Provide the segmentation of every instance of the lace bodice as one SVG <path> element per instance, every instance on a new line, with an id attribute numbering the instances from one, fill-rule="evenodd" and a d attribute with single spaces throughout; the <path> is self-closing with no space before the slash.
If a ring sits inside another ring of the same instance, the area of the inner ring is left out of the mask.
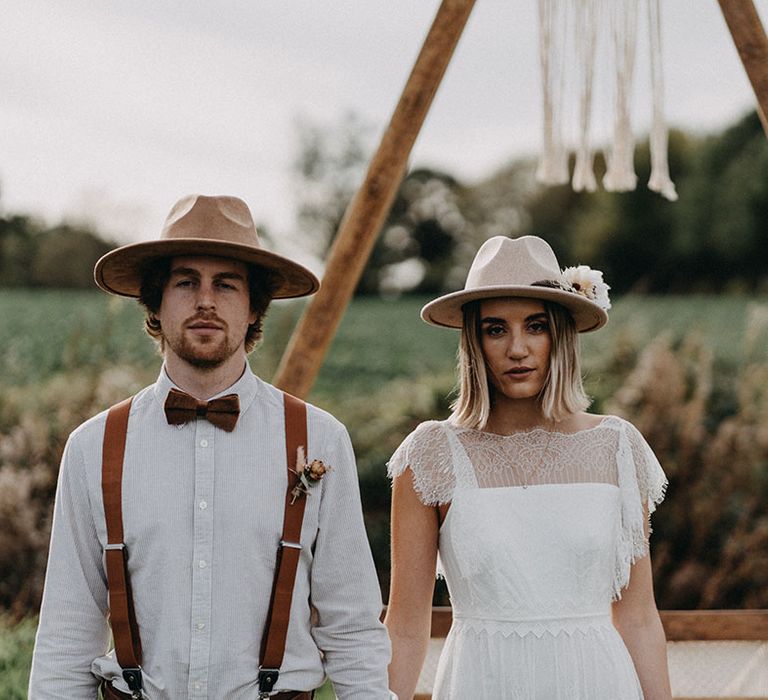
<path id="1" fill-rule="evenodd" d="M 594 566 L 609 567 L 606 575 L 596 578 L 596 587 L 604 587 L 609 598 L 619 598 L 629 579 L 631 564 L 647 552 L 647 539 L 644 529 L 644 506 L 650 514 L 663 498 L 667 480 L 652 450 L 634 426 L 619 417 L 607 416 L 595 427 L 573 433 L 552 432 L 539 428 L 506 436 L 458 427 L 447 421 L 430 421 L 422 424 L 406 438 L 388 463 L 391 478 L 411 469 L 415 489 L 424 505 L 453 503 L 441 531 L 441 559 L 447 568 L 452 557 L 459 580 L 462 570 L 484 571 L 499 566 L 491 561 L 512 549 L 515 535 L 533 526 L 532 533 L 550 531 L 549 542 L 566 541 L 566 545 L 559 557 L 569 559 L 568 533 L 581 533 L 591 554 L 574 550 L 582 559 L 576 578 L 585 576 L 585 556 L 591 556 Z M 488 518 L 491 511 L 494 518 L 508 520 L 509 538 L 492 549 L 478 544 L 475 523 Z M 517 543 L 522 547 L 534 545 L 534 539 Z M 520 562 L 520 552 L 514 550 L 514 561 Z M 491 558 L 481 561 L 483 550 Z M 522 561 L 534 561 L 523 556 Z M 530 584 L 535 587 L 535 575 Z"/>

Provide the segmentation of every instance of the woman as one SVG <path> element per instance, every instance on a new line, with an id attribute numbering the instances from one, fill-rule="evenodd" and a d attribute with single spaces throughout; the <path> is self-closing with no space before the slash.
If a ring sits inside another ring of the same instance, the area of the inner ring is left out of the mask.
<path id="1" fill-rule="evenodd" d="M 656 458 L 638 431 L 622 418 L 585 413 L 589 403 L 581 384 L 577 333 L 595 330 L 607 323 L 608 295 L 600 273 L 583 266 L 561 271 L 551 247 L 539 237 L 491 238 L 476 253 L 464 290 L 438 298 L 425 306 L 421 317 L 430 324 L 461 329 L 459 357 L 459 395 L 448 420 L 423 422 L 400 446 L 388 464 L 393 483 L 392 526 L 392 577 L 386 622 L 393 645 L 389 687 L 403 700 L 412 698 L 427 648 L 437 554 L 450 591 L 454 621 L 439 660 L 433 699 L 621 700 L 670 698 L 665 639 L 654 600 L 648 544 L 649 514 L 663 497 L 666 480 Z"/>

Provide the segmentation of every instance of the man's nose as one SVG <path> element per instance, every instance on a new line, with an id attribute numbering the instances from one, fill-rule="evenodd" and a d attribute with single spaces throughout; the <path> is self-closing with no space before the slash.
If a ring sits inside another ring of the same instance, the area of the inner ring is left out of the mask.
<path id="1" fill-rule="evenodd" d="M 205 283 L 199 285 L 196 301 L 196 305 L 198 309 L 210 309 L 215 308 L 215 302 L 212 285 L 204 284 Z"/>

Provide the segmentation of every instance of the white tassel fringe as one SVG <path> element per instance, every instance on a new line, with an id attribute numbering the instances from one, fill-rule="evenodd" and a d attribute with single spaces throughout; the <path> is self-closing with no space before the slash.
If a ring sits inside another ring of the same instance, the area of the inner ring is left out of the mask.
<path id="1" fill-rule="evenodd" d="M 634 190 L 638 182 L 634 167 L 634 143 L 630 107 L 634 77 L 639 0 L 539 0 L 540 59 L 543 90 L 543 144 L 535 178 L 546 184 L 563 184 L 568 181 L 568 151 L 563 126 L 571 121 L 565 111 L 567 79 L 576 79 L 578 96 L 578 130 L 572 186 L 575 191 L 596 191 L 597 185 L 594 170 L 594 151 L 592 145 L 592 113 L 594 94 L 596 59 L 600 27 L 607 25 L 615 64 L 613 93 L 614 97 L 613 138 L 606 154 L 606 171 L 602 184 L 609 192 Z M 659 0 L 646 0 L 648 10 L 653 116 L 650 134 L 651 174 L 648 186 L 672 202 L 678 198 L 670 176 L 667 157 L 668 132 L 664 117 L 661 33 Z"/>

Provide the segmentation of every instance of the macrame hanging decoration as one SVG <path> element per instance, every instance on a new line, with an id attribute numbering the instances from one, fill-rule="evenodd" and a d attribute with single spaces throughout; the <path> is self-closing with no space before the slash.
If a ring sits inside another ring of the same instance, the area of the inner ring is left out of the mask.
<path id="1" fill-rule="evenodd" d="M 633 161 L 634 147 L 630 110 L 634 74 L 639 5 L 643 1 L 647 6 L 650 55 L 650 73 L 652 97 L 652 120 L 650 136 L 651 174 L 648 186 L 672 202 L 678 198 L 669 173 L 667 155 L 668 133 L 663 111 L 663 77 L 661 67 L 661 36 L 659 0 L 539 0 L 540 55 L 543 89 L 543 147 L 536 174 L 537 179 L 546 184 L 564 184 L 568 182 L 568 151 L 563 127 L 575 121 L 578 125 L 572 186 L 575 191 L 593 191 L 597 189 L 592 141 L 592 110 L 595 99 L 595 71 L 600 40 L 605 33 L 608 37 L 606 52 L 615 67 L 611 76 L 613 97 L 613 131 L 611 144 L 606 150 L 606 171 L 602 184 L 608 191 L 627 191 L 635 189 L 637 182 Z M 569 87 L 577 93 L 578 113 L 573 120 L 565 108 L 571 95 Z"/>

